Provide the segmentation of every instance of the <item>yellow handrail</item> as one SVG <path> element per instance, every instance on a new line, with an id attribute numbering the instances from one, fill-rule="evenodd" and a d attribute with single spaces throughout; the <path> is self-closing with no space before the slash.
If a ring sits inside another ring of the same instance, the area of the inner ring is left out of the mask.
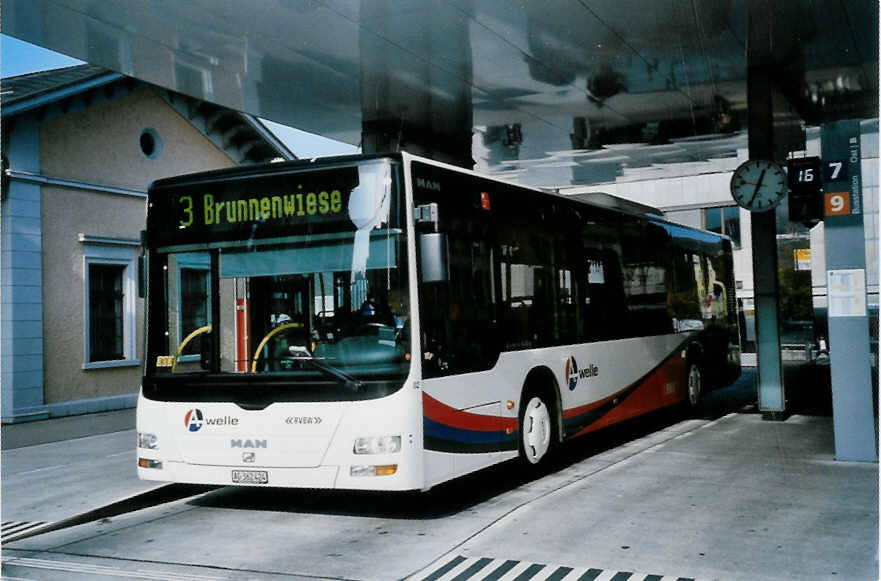
<path id="1" fill-rule="evenodd" d="M 211 325 L 207 325 L 196 330 L 189 334 L 183 341 L 178 348 L 174 356 L 172 363 L 171 370 L 171 374 L 174 374 L 176 367 L 177 362 L 180 355 L 185 346 L 194 338 L 198 335 L 206 332 L 210 332 L 212 329 Z"/>
<path id="2" fill-rule="evenodd" d="M 278 326 L 265 336 L 256 349 L 254 354 L 251 372 L 256 372 L 260 352 L 269 340 L 271 338 L 278 333 L 289 328 L 301 328 L 303 324 L 294 322 L 296 323 L 288 323 Z"/>

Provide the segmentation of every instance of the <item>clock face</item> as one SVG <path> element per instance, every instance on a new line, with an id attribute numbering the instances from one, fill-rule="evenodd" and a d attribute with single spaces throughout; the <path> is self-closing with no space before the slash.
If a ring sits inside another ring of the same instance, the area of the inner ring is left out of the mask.
<path id="1" fill-rule="evenodd" d="M 770 210 L 777 206 L 786 194 L 786 175 L 781 167 L 774 162 L 763 160 L 748 160 L 739 166 L 733 174 L 730 185 L 732 195 L 734 199 L 741 207 L 756 212 L 762 212 Z"/>

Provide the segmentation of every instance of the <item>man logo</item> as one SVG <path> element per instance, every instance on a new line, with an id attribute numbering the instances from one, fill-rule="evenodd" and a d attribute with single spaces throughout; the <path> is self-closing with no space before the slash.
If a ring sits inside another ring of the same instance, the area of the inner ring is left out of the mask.
<path id="1" fill-rule="evenodd" d="M 202 427 L 203 423 L 203 417 L 202 412 L 198 409 L 191 409 L 186 413 L 185 418 L 185 425 L 189 431 L 194 432 L 198 431 Z"/>
<path id="2" fill-rule="evenodd" d="M 418 187 L 438 192 L 441 191 L 441 187 L 440 183 L 435 181 L 429 180 L 422 178 L 416 178 L 417 186 Z"/>
<path id="3" fill-rule="evenodd" d="M 578 370 L 576 361 L 572 355 L 566 360 L 565 373 L 565 381 L 570 391 L 574 391 L 577 385 L 578 379 Z"/>
<path id="4" fill-rule="evenodd" d="M 231 439 L 231 447 L 234 448 L 264 448 L 264 449 L 268 447 L 268 441 L 264 439 L 265 440 L 237 439 Z"/>

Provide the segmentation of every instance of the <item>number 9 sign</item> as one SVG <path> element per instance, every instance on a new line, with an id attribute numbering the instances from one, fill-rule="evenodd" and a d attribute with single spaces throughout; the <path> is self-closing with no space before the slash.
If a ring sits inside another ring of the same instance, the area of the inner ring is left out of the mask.
<path id="1" fill-rule="evenodd" d="M 850 214 L 850 193 L 846 191 L 842 192 L 825 193 L 825 216 L 831 216 L 846 215 Z"/>

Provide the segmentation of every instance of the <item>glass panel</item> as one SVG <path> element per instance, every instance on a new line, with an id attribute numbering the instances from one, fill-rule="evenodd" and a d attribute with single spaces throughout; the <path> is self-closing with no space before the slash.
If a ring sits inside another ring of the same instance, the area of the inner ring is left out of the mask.
<path id="1" fill-rule="evenodd" d="M 735 248 L 741 248 L 739 206 L 727 206 L 725 207 L 705 209 L 705 229 L 711 231 L 726 235 L 730 237 Z"/>
<path id="2" fill-rule="evenodd" d="M 740 212 L 739 207 L 737 206 L 728 206 L 723 209 L 724 229 L 724 233 L 731 238 L 733 247 L 738 249 L 741 248 Z"/>
<path id="3" fill-rule="evenodd" d="M 123 297 L 122 284 L 124 265 L 89 264 L 89 361 L 94 362 L 124 359 L 123 338 Z"/>
<path id="4" fill-rule="evenodd" d="M 723 233 L 722 218 L 722 208 L 707 208 L 705 211 L 705 229 L 714 232 L 722 234 Z"/>
<path id="5" fill-rule="evenodd" d="M 180 272 L 181 296 L 181 329 L 184 336 L 209 324 L 209 270 L 200 269 L 182 268 Z M 200 353 L 202 337 L 197 335 L 182 351 L 182 355 L 194 355 Z"/>
<path id="6" fill-rule="evenodd" d="M 698 209 L 694 209 L 692 210 L 684 210 L 665 212 L 666 219 L 672 222 L 696 228 L 703 228 L 704 226 L 702 220 L 702 211 Z"/>

